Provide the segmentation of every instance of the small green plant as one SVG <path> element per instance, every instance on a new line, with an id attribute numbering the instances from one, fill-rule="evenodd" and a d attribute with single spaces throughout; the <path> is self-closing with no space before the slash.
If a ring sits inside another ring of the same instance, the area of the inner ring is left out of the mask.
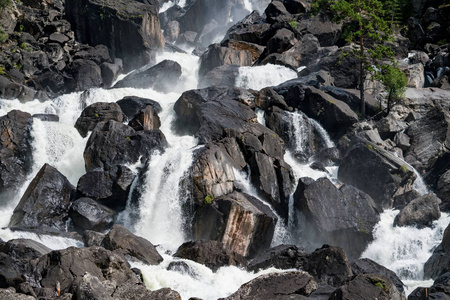
<path id="1" fill-rule="evenodd" d="M 130 136 L 126 136 L 126 139 L 129 140 L 131 139 Z"/>
<path id="2" fill-rule="evenodd" d="M 5 67 L 2 65 L 0 65 L 0 75 L 6 75 Z"/>
<path id="3" fill-rule="evenodd" d="M 207 195 L 204 199 L 204 201 L 203 201 L 205 205 L 209 205 L 213 202 L 211 201 L 214 201 L 214 196 L 212 193 L 211 195 Z"/>
<path id="4" fill-rule="evenodd" d="M 19 28 L 19 32 L 23 32 L 24 28 L 24 25 L 22 24 L 20 24 Z"/>
<path id="5" fill-rule="evenodd" d="M 399 168 L 399 172 L 403 174 L 406 174 L 408 171 L 408 169 L 406 165 L 401 165 Z"/>
<path id="6" fill-rule="evenodd" d="M 389 293 L 389 288 L 387 284 L 382 280 L 378 278 L 369 278 L 372 284 L 382 289 L 385 293 Z"/>
<path id="7" fill-rule="evenodd" d="M 98 119 L 99 115 L 97 112 L 95 115 Z"/>
<path id="8" fill-rule="evenodd" d="M 19 47 L 21 48 L 19 49 L 25 50 L 23 51 L 30 52 L 32 50 L 31 46 L 27 43 L 21 43 Z"/>
<path id="9" fill-rule="evenodd" d="M 5 33 L 2 26 L 0 24 L 0 43 L 1 43 L 5 42 L 8 38 L 8 34 Z"/>
<path id="10" fill-rule="evenodd" d="M 22 69 L 22 65 L 20 63 L 16 63 L 12 65 L 14 66 L 13 67 L 18 70 Z"/>
<path id="11" fill-rule="evenodd" d="M 292 28 L 297 29 L 298 29 L 298 25 L 297 22 L 298 21 L 292 20 L 288 22 L 290 23 L 289 24 Z"/>
<path id="12" fill-rule="evenodd" d="M 369 144 L 367 144 L 366 147 L 370 150 L 374 151 L 375 150 L 373 146 Z"/>

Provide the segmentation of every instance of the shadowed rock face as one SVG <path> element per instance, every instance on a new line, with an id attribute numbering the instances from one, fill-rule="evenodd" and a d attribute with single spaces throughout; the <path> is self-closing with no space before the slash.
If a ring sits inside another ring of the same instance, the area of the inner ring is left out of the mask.
<path id="1" fill-rule="evenodd" d="M 77 40 L 92 45 L 103 44 L 107 46 L 113 59 L 117 57 L 123 59 L 124 66 L 124 71 L 127 72 L 140 67 L 150 62 L 151 58 L 157 50 L 163 48 L 164 44 L 164 38 L 161 32 L 157 6 L 141 3 L 137 1 L 115 0 L 110 1 L 92 0 L 84 0 L 80 1 L 66 1 L 66 16 L 73 26 Z"/>
<path id="2" fill-rule="evenodd" d="M 314 182 L 309 178 L 301 178 L 294 194 L 294 204 L 300 213 L 305 216 L 306 221 L 304 225 L 308 234 L 304 237 L 309 241 L 321 245 L 327 243 L 343 247 L 351 258 L 358 258 L 373 238 L 372 233 L 374 227 L 379 220 L 379 215 L 374 202 L 370 196 L 359 190 L 349 185 L 345 185 L 338 189 L 326 178 L 321 178 Z"/>
<path id="3" fill-rule="evenodd" d="M 234 293 L 228 297 L 224 298 L 220 298 L 220 300 L 234 300 L 247 299 L 251 300 L 268 299 L 280 300 L 285 299 L 305 299 L 300 296 L 308 296 L 317 289 L 318 285 L 312 276 L 305 272 L 297 271 L 290 271 L 292 272 L 278 273 L 273 273 L 259 276 L 255 279 L 250 281 L 243 285 Z"/>
<path id="4" fill-rule="evenodd" d="M 247 267 L 247 262 L 243 256 L 235 252 L 219 241 L 201 240 L 197 241 L 187 242 L 180 246 L 174 256 L 186 259 L 189 259 L 202 264 L 210 268 L 215 272 L 221 267 L 230 265 L 243 267 Z"/>
<path id="5" fill-rule="evenodd" d="M 71 185 L 67 178 L 50 165 L 45 164 L 30 184 L 15 209 L 8 226 L 13 227 L 17 226 L 24 227 L 34 227 L 41 226 L 53 228 L 62 231 L 66 231 L 66 222 L 68 218 L 68 211 L 71 199 L 75 191 L 75 187 Z"/>
<path id="6" fill-rule="evenodd" d="M 30 132 L 33 120 L 30 114 L 22 111 L 14 110 L 7 113 L 7 115 L 0 117 L 0 198 L 5 199 L 11 198 L 6 195 L 6 192 L 12 192 L 18 185 L 24 181 L 26 176 L 31 169 L 32 157 L 31 139 Z"/>
<path id="7" fill-rule="evenodd" d="M 403 161 L 372 143 L 360 138 L 355 138 L 351 141 L 351 145 L 344 157 L 338 171 L 338 178 L 343 182 L 352 185 L 366 193 L 372 197 L 377 205 L 378 210 L 392 207 L 394 196 L 402 194 L 412 189 L 412 185 L 416 177 L 412 169 L 406 165 Z"/>

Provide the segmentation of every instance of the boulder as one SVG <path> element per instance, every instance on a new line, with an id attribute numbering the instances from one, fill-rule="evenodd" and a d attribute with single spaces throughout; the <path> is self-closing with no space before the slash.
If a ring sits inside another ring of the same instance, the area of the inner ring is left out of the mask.
<path id="1" fill-rule="evenodd" d="M 310 34 L 314 35 L 318 40 L 321 47 L 334 46 L 342 34 L 342 24 L 333 22 L 333 16 L 323 12 L 321 12 L 309 18 L 308 17 L 301 20 L 297 23 L 298 30 L 301 32 L 305 31 Z"/>
<path id="2" fill-rule="evenodd" d="M 250 52 L 252 56 L 252 64 L 256 62 L 258 59 L 263 53 L 265 49 L 265 47 L 254 43 L 244 42 L 246 41 L 229 40 L 225 40 L 221 42 L 221 46 L 233 49 L 234 50 L 245 50 Z"/>
<path id="3" fill-rule="evenodd" d="M 30 114 L 17 110 L 13 110 L 0 118 L 0 198 L 5 199 L 11 198 L 6 193 L 12 192 L 20 187 L 20 184 L 24 182 L 26 177 L 31 170 L 32 164 L 32 158 L 31 133 L 30 133 L 33 120 Z"/>
<path id="4" fill-rule="evenodd" d="M 220 267 L 233 265 L 243 267 L 247 267 L 247 262 L 243 256 L 229 249 L 222 243 L 218 241 L 204 240 L 199 240 L 183 243 L 173 256 L 185 259 L 189 259 L 206 266 L 216 272 Z"/>
<path id="5" fill-rule="evenodd" d="M 296 44 L 297 40 L 294 33 L 286 28 L 283 28 L 278 30 L 272 38 L 268 41 L 267 46 L 267 50 L 268 50 L 267 54 L 276 53 L 282 53 L 288 50 L 294 46 Z"/>
<path id="6" fill-rule="evenodd" d="M 103 231 L 109 229 L 113 225 L 116 218 L 116 212 L 108 207 L 104 206 L 93 200 L 89 198 L 80 198 L 75 201 L 72 204 L 69 211 L 69 215 L 75 227 L 81 231 L 88 230 Z"/>
<path id="7" fill-rule="evenodd" d="M 102 168 L 106 171 L 113 173 L 117 172 L 118 165 L 134 163 L 142 156 L 146 160 L 154 150 L 163 150 L 167 144 L 164 134 L 159 130 L 154 130 L 136 131 L 130 127 L 116 121 L 110 120 L 111 121 L 98 123 L 94 129 L 88 141 L 84 152 L 85 166 L 88 172 L 97 168 Z"/>
<path id="8" fill-rule="evenodd" d="M 444 232 L 442 243 L 434 250 L 432 255 L 427 261 L 424 265 L 424 278 L 429 279 L 427 278 L 436 279 L 445 273 L 450 272 L 450 225 L 448 225 Z"/>
<path id="9" fill-rule="evenodd" d="M 301 269 L 303 265 L 303 261 L 307 255 L 304 249 L 300 247 L 293 245 L 285 245 L 283 244 L 269 249 L 261 253 L 257 256 L 249 263 L 248 270 L 255 272 L 262 269 L 267 269 L 273 267 L 279 269 Z"/>
<path id="10" fill-rule="evenodd" d="M 281 1 L 271 1 L 264 12 L 267 18 L 267 21 L 272 24 L 275 23 L 285 21 L 292 19 L 292 15 L 289 13 L 284 5 Z"/>
<path id="11" fill-rule="evenodd" d="M 106 249 L 110 250 L 123 256 L 128 259 L 137 260 L 149 265 L 156 265 L 163 261 L 163 259 L 151 242 L 141 237 L 135 235 L 121 225 L 115 224 L 113 227 L 105 237 L 102 242 L 102 246 Z"/>
<path id="12" fill-rule="evenodd" d="M 71 199 L 75 191 L 75 187 L 71 185 L 67 178 L 50 165 L 45 164 L 40 170 L 30 184 L 15 209 L 8 226 L 13 227 L 19 226 L 22 227 L 50 227 L 62 231 L 66 231 L 66 222 L 68 218 L 68 212 Z"/>
<path id="13" fill-rule="evenodd" d="M 102 83 L 101 69 L 96 63 L 90 60 L 84 59 L 75 59 L 70 67 L 66 67 L 66 71 L 72 76 L 75 81 L 76 86 L 74 87 L 73 91 L 83 91 L 92 88 L 100 87 Z"/>
<path id="14" fill-rule="evenodd" d="M 100 65 L 102 78 L 102 81 L 105 87 L 111 87 L 121 73 L 123 68 L 122 61 L 121 59 L 116 58 L 117 63 L 111 63 L 105 62 Z"/>
<path id="15" fill-rule="evenodd" d="M 303 268 L 301 269 L 312 275 L 319 285 L 329 285 L 334 287 L 338 287 L 353 275 L 349 261 L 345 252 L 341 247 L 333 247 L 328 245 L 324 245 L 319 249 L 317 249 L 309 255 L 308 255 L 303 263 Z"/>
<path id="16" fill-rule="evenodd" d="M 173 91 L 175 85 L 182 73 L 181 67 L 177 62 L 169 60 L 163 60 L 163 61 L 153 66 L 147 66 L 137 70 L 128 75 L 113 86 L 113 88 L 123 88 L 127 87 L 140 88 L 153 88 L 154 90 L 166 93 Z"/>
<path id="17" fill-rule="evenodd" d="M 441 200 L 433 193 L 419 197 L 413 200 L 405 206 L 395 218 L 394 221 L 394 226 L 415 226 L 419 228 L 430 227 L 434 221 L 440 218 L 441 214 L 439 207 Z"/>
<path id="18" fill-rule="evenodd" d="M 140 110 L 145 109 L 145 107 L 149 105 L 152 106 L 156 113 L 161 113 L 162 109 L 161 105 L 157 102 L 153 100 L 150 99 L 133 96 L 127 96 L 116 102 L 120 107 L 123 113 L 127 118 L 129 120 L 133 119 L 133 118 Z"/>
<path id="19" fill-rule="evenodd" d="M 140 278 L 131 270 L 127 261 L 119 255 L 113 252 L 100 247 L 77 248 L 72 247 L 62 250 L 56 250 L 42 256 L 38 259 L 34 273 L 34 278 L 39 281 L 42 288 L 48 288 L 54 293 L 56 282 L 60 282 L 60 288 L 61 294 L 70 293 L 74 293 L 82 282 L 85 274 L 87 273 L 98 278 L 100 282 L 112 286 L 112 291 L 115 290 L 118 284 L 122 286 L 129 284 L 133 285 L 142 284 Z"/>
<path id="20" fill-rule="evenodd" d="M 271 25 L 265 22 L 259 12 L 255 10 L 250 14 L 234 25 L 228 30 L 226 36 L 225 34 L 224 40 L 230 39 L 231 40 L 242 41 L 259 45 L 266 46 L 267 42 L 274 33 L 273 33 L 271 29 Z"/>
<path id="21" fill-rule="evenodd" d="M 288 109 L 288 106 L 285 101 L 283 97 L 277 93 L 272 89 L 272 88 L 268 87 L 259 91 L 255 98 L 255 103 L 260 109 L 265 110 L 273 106 L 275 106 L 279 107 L 284 110 Z"/>
<path id="22" fill-rule="evenodd" d="M 200 79 L 197 87 L 201 89 L 202 88 L 212 87 L 217 86 L 221 86 L 232 87 L 236 86 L 236 79 L 239 75 L 239 65 L 221 65 L 223 66 L 216 67 L 207 73 L 202 77 Z"/>
<path id="23" fill-rule="evenodd" d="M 276 300 L 287 299 L 303 299 L 310 295 L 314 291 L 318 288 L 318 284 L 310 274 L 300 271 L 289 271 L 291 272 L 275 273 L 271 273 L 260 276 L 244 284 L 233 294 L 225 298 L 220 298 L 220 300 L 232 300 L 247 299 L 251 300 L 266 299 L 272 299 Z"/>
<path id="24" fill-rule="evenodd" d="M 119 122 L 123 122 L 123 114 L 120 107 L 117 103 L 97 102 L 86 107 L 82 112 L 80 116 L 75 123 L 75 127 L 78 131 L 82 137 L 86 137 L 88 132 L 93 130 L 98 123 L 102 122 L 106 122 L 110 120 L 114 120 Z"/>
<path id="25" fill-rule="evenodd" d="M 197 210 L 193 221 L 194 235 L 194 239 L 207 239 L 220 241 L 226 248 L 243 256 L 252 258 L 260 252 L 268 248 L 272 240 L 277 220 L 276 215 L 271 211 L 269 207 L 263 204 L 257 199 L 249 195 L 237 192 L 234 192 L 230 194 L 216 198 L 213 196 L 205 196 L 204 205 Z"/>
<path id="26" fill-rule="evenodd" d="M 414 190 L 411 190 L 407 192 L 400 195 L 398 195 L 394 197 L 393 208 L 396 209 L 400 210 L 402 209 L 409 203 L 413 200 L 417 198 L 421 197 L 421 195 L 418 191 Z"/>
<path id="27" fill-rule="evenodd" d="M 440 177 L 437 184 L 437 194 L 442 201 L 440 208 L 441 210 L 446 212 L 450 211 L 450 170 L 448 170 L 441 176 Z"/>
<path id="28" fill-rule="evenodd" d="M 148 105 L 147 107 L 140 111 L 135 116 L 129 123 L 129 127 L 130 125 L 134 130 L 138 131 L 143 130 L 156 130 L 160 128 L 161 124 L 160 119 L 154 108 L 152 106 Z"/>
<path id="29" fill-rule="evenodd" d="M 404 66 L 406 67 L 401 68 L 406 74 L 408 80 L 407 83 L 407 87 L 418 88 L 423 88 L 425 84 L 425 75 L 424 68 L 423 64 L 419 63 L 411 65 Z"/>
<path id="30" fill-rule="evenodd" d="M 345 133 L 350 126 L 358 121 L 358 117 L 355 112 L 351 110 L 347 104 L 330 96 L 319 90 L 313 87 L 307 87 L 305 93 L 305 98 L 299 105 L 301 110 L 305 112 L 309 117 L 315 119 L 333 136 L 338 137 Z"/>
<path id="31" fill-rule="evenodd" d="M 86 247 L 97 246 L 101 246 L 102 244 L 102 242 L 105 236 L 105 234 L 100 232 L 89 230 L 84 230 L 82 239 L 83 237 L 84 246 Z"/>
<path id="32" fill-rule="evenodd" d="M 104 45 L 100 44 L 93 47 L 87 47 L 84 51 L 84 49 L 75 53 L 74 56 L 75 60 L 77 58 L 94 61 L 98 66 L 99 65 L 106 62 L 111 62 L 111 57 L 110 57 L 108 48 Z"/>
<path id="33" fill-rule="evenodd" d="M 124 166 L 118 166 L 116 173 L 104 171 L 100 169 L 96 169 L 88 172 L 79 179 L 77 187 L 77 191 L 78 197 L 88 197 L 108 207 L 118 211 L 124 210 L 127 204 L 128 197 L 135 174 L 128 168 Z"/>
<path id="34" fill-rule="evenodd" d="M 282 217 L 287 217 L 288 211 L 288 200 L 293 184 L 293 176 L 291 168 L 283 161 L 284 149 L 284 141 L 272 131 L 256 122 L 256 115 L 252 109 L 245 104 L 248 100 L 248 91 L 239 88 L 212 87 L 204 89 L 188 91 L 182 94 L 175 104 L 174 109 L 177 114 L 176 125 L 180 133 L 196 134 L 201 144 L 220 140 L 224 138 L 235 138 L 251 170 L 251 179 L 254 185 L 262 192 L 261 194 L 267 202 L 271 203 Z"/>
<path id="35" fill-rule="evenodd" d="M 338 171 L 338 177 L 340 181 L 352 185 L 371 196 L 377 205 L 379 212 L 384 208 L 390 208 L 393 204 L 392 198 L 396 196 L 404 193 L 412 189 L 412 185 L 416 178 L 416 176 L 412 168 L 405 164 L 402 160 L 372 143 L 360 138 L 356 137 L 351 140 L 350 145 L 343 159 Z M 378 188 L 383 185 L 383 189 Z"/>
<path id="36" fill-rule="evenodd" d="M 226 64 L 231 65 L 244 66 L 248 66 L 252 65 L 252 56 L 250 52 L 246 50 L 234 50 L 229 48 L 223 47 L 219 44 L 213 44 L 208 47 L 208 49 L 200 58 L 199 77 L 202 77 L 215 68 Z"/>
<path id="37" fill-rule="evenodd" d="M 369 243 L 373 238 L 372 233 L 374 226 L 379 222 L 379 215 L 374 202 L 370 196 L 359 190 L 349 185 L 344 185 L 339 189 L 334 186 L 328 178 L 320 178 L 316 181 L 301 178 L 294 194 L 294 205 L 302 214 L 305 218 L 306 223 L 303 229 L 310 234 L 305 238 L 315 244 L 322 244 L 326 242 L 343 247 L 351 258 L 356 258 L 360 256 Z"/>
<path id="38" fill-rule="evenodd" d="M 405 296 L 399 292 L 389 278 L 375 274 L 363 274 L 361 275 L 357 275 L 346 283 L 333 292 L 329 299 L 332 300 L 357 299 L 361 299 L 406 300 Z"/>
<path id="39" fill-rule="evenodd" d="M 410 143 L 411 145 L 404 155 L 406 161 L 412 165 L 420 172 L 427 170 L 438 160 L 439 156 L 443 155 L 445 151 L 443 148 L 450 146 L 450 125 L 450 115 L 447 109 L 436 107 L 427 112 L 423 117 L 416 121 L 412 122 L 410 126 L 405 133 L 411 138 Z"/>
<path id="40" fill-rule="evenodd" d="M 26 282 L 26 277 L 22 273 L 22 271 L 20 267 L 13 258 L 8 255 L 4 253 L 0 253 L 0 288 L 17 287 Z"/>
<path id="41" fill-rule="evenodd" d="M 0 289 L 0 298 L 6 300 L 34 300 L 37 299 L 33 296 L 31 296 L 19 293 L 16 293 L 16 290 L 12 287 L 10 287 L 5 289 L 1 288 Z"/>
<path id="42" fill-rule="evenodd" d="M 227 149 L 223 143 L 218 144 L 210 143 L 204 147 L 194 152 L 194 160 L 189 172 L 192 177 L 192 195 L 198 205 L 202 205 L 206 197 L 219 197 L 233 192 L 234 188 L 234 183 L 235 177 L 233 167 L 241 168 L 246 165 L 242 153 L 238 150 L 234 152 L 237 154 L 236 161 L 240 155 L 241 157 L 241 167 L 234 164 L 234 159 L 228 154 Z"/>
<path id="43" fill-rule="evenodd" d="M 135 1 L 131 3 L 125 0 L 116 0 L 105 2 L 98 0 L 84 0 L 82 1 L 70 1 L 66 3 L 65 8 L 66 16 L 74 28 L 76 40 L 91 45 L 95 45 L 102 44 L 107 46 L 110 52 L 112 59 L 117 58 L 123 59 L 125 73 L 148 64 L 155 52 L 164 47 L 164 38 L 160 28 L 160 23 L 157 6 L 143 3 Z M 98 29 L 93 32 L 92 28 Z"/>
<path id="44" fill-rule="evenodd" d="M 389 279 L 394 284 L 397 289 L 399 293 L 404 294 L 404 284 L 396 274 L 392 271 L 370 259 L 366 258 L 360 258 L 351 264 L 352 271 L 354 275 L 367 274 L 375 274 L 383 276 Z"/>

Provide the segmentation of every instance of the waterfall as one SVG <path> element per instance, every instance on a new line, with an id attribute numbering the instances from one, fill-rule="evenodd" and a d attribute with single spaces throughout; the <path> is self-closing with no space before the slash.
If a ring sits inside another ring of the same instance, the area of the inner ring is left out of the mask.
<path id="1" fill-rule="evenodd" d="M 292 79 L 297 78 L 297 73 L 294 71 L 286 67 L 278 65 L 267 64 L 263 66 L 247 67 L 239 67 L 239 73 L 235 85 L 242 88 L 259 90 L 266 87 L 271 86 L 275 86 L 288 80 Z"/>
<path id="2" fill-rule="evenodd" d="M 399 210 L 387 210 L 381 214 L 381 219 L 374 229 L 374 240 L 363 253 L 362 257 L 369 258 L 394 271 L 407 286 L 407 293 L 412 292 L 415 287 L 431 283 L 429 282 L 423 282 L 423 265 L 431 255 L 434 249 L 442 240 L 444 230 L 450 222 L 450 214 L 442 213 L 441 218 L 433 223 L 432 227 L 420 229 L 413 227 L 393 227 L 393 221 Z"/>

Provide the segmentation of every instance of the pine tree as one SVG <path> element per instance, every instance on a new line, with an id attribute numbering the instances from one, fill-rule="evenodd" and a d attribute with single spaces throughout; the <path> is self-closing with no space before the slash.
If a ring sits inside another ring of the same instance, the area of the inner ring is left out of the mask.
<path id="1" fill-rule="evenodd" d="M 365 117 L 364 83 L 366 76 L 369 72 L 377 72 L 380 68 L 380 60 L 385 57 L 392 57 L 393 54 L 390 48 L 384 45 L 385 41 L 391 40 L 391 33 L 389 24 L 385 19 L 385 12 L 382 1 L 376 0 L 327 0 L 324 6 L 324 0 L 315 0 L 315 6 L 319 2 L 321 7 L 327 7 L 334 16 L 334 22 L 343 22 L 343 33 L 342 37 L 348 42 L 359 46 L 345 55 L 352 55 L 359 60 L 359 69 L 360 73 L 359 84 L 361 105 L 360 108 L 361 117 Z"/>

